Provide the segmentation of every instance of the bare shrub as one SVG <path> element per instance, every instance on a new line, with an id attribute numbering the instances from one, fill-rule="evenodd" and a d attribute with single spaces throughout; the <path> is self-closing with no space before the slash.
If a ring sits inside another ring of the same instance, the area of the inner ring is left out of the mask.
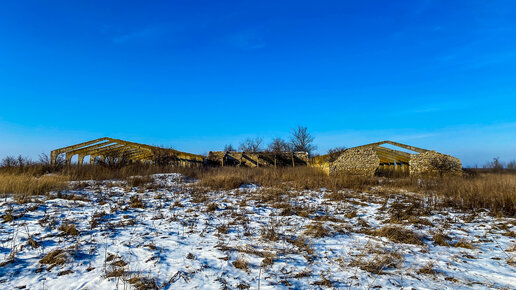
<path id="1" fill-rule="evenodd" d="M 346 147 L 342 146 L 338 147 L 335 147 L 328 150 L 327 154 L 328 158 L 328 162 L 333 162 L 339 158 L 342 153 L 346 150 Z"/>

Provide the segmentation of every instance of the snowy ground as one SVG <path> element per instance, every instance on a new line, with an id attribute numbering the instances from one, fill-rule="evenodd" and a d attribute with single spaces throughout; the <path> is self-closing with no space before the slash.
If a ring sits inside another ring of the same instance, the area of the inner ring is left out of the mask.
<path id="1" fill-rule="evenodd" d="M 178 174 L 155 175 L 155 181 L 144 186 L 131 188 L 124 182 L 113 181 L 76 183 L 76 189 L 23 203 L 9 196 L 0 200 L 0 282 L 1 288 L 58 289 L 76 289 L 161 288 L 178 289 L 262 288 L 401 288 L 435 289 L 458 288 L 516 288 L 516 219 L 490 217 L 487 212 L 461 213 L 446 209 L 431 212 L 425 208 L 419 197 L 409 194 L 394 193 L 379 188 L 369 193 L 314 191 L 292 192 L 249 185 L 232 191 L 211 191 L 199 189 L 194 182 Z"/>

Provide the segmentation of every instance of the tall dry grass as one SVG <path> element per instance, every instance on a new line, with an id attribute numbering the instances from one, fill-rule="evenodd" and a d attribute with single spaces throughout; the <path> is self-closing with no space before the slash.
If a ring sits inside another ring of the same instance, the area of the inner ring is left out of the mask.
<path id="1" fill-rule="evenodd" d="M 48 193 L 48 191 L 65 189 L 67 186 L 68 177 L 59 175 L 43 176 L 38 177 L 27 174 L 4 174 L 0 174 L 0 194 L 12 194 L 35 195 Z"/>
<path id="2" fill-rule="evenodd" d="M 426 198 L 427 206 L 435 208 L 452 207 L 464 210 L 490 209 L 494 214 L 508 216 L 516 216 L 516 174 L 509 172 L 503 174 L 485 173 L 470 174 L 464 177 L 460 176 L 454 176 L 442 178 L 417 178 L 404 176 L 387 178 L 383 177 L 370 177 L 346 175 L 329 176 L 318 169 L 309 167 L 287 168 L 276 169 L 272 168 L 229 168 L 206 170 L 197 176 L 200 180 L 199 185 L 216 189 L 231 189 L 236 188 L 243 184 L 253 183 L 267 187 L 301 189 L 315 189 L 326 188 L 330 190 L 351 189 L 358 191 L 370 190 L 374 186 L 381 186 L 396 190 L 406 190 L 420 194 Z"/>
<path id="3" fill-rule="evenodd" d="M 317 168 L 309 167 L 298 167 L 270 168 L 271 167 L 251 168 L 223 167 L 225 168 L 215 168 L 203 171 L 198 177 L 200 180 L 199 185 L 216 189 L 232 189 L 244 184 L 254 183 L 264 187 L 289 188 L 301 190 L 306 189 L 318 189 L 322 188 L 333 189 L 351 188 L 357 190 L 364 190 L 371 186 L 378 185 L 378 178 L 373 178 L 349 175 L 329 176 L 323 171 Z"/>
<path id="4" fill-rule="evenodd" d="M 495 174 L 490 173 L 486 174 L 480 174 L 473 178 L 460 178 L 460 177 L 437 180 L 426 185 L 427 192 L 435 191 L 442 199 L 443 204 L 467 210 L 474 210 L 484 208 L 492 210 L 495 214 L 511 216 L 516 216 L 516 174 Z"/>
<path id="5" fill-rule="evenodd" d="M 226 190 L 236 188 L 243 184 L 255 183 L 261 186 L 286 189 L 290 188 L 300 190 L 326 188 L 330 190 L 351 189 L 357 191 L 364 191 L 379 186 L 420 193 L 424 196 L 431 197 L 426 199 L 429 207 L 440 207 L 449 206 L 465 210 L 489 209 L 496 214 L 510 216 L 516 216 L 516 172 L 512 171 L 497 173 L 480 171 L 470 172 L 463 177 L 428 178 L 415 178 L 404 176 L 378 176 L 370 177 L 346 175 L 329 176 L 319 169 L 310 167 L 256 168 L 218 167 L 220 168 L 160 166 L 136 163 L 117 168 L 112 168 L 104 166 L 75 165 L 56 168 L 43 164 L 34 164 L 20 168 L 0 168 L 0 194 L 12 193 L 17 194 L 41 194 L 53 190 L 65 188 L 67 180 L 87 180 L 128 179 L 132 176 L 146 176 L 157 173 L 176 172 L 200 180 L 199 186 Z M 48 176 L 47 172 L 52 172 L 57 175 Z"/>

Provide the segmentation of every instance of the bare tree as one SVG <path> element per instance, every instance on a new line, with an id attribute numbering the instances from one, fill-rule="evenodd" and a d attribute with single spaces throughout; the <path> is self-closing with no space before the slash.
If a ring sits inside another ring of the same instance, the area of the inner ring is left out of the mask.
<path id="1" fill-rule="evenodd" d="M 439 173 L 440 177 L 443 177 L 445 174 L 454 172 L 459 166 L 459 163 L 455 160 L 444 155 L 440 155 L 435 157 L 430 160 L 430 166 L 431 168 Z"/>
<path id="2" fill-rule="evenodd" d="M 244 142 L 240 144 L 239 148 L 241 151 L 248 152 L 258 152 L 262 151 L 261 146 L 263 139 L 259 137 L 257 137 L 253 139 L 251 138 L 247 138 Z"/>
<path id="3" fill-rule="evenodd" d="M 511 161 L 507 164 L 507 169 L 516 169 L 516 160 L 513 160 Z"/>
<path id="4" fill-rule="evenodd" d="M 502 171 L 504 167 L 504 165 L 499 159 L 499 157 L 495 157 L 492 162 L 486 162 L 488 163 L 484 165 L 483 168 L 486 168 L 493 169 L 493 171 Z"/>
<path id="5" fill-rule="evenodd" d="M 226 144 L 224 147 L 224 151 L 227 152 L 232 152 L 237 151 L 236 148 L 233 147 L 232 144 Z"/>
<path id="6" fill-rule="evenodd" d="M 328 161 L 331 162 L 335 161 L 346 149 L 346 147 L 342 146 L 338 147 L 336 147 L 329 149 L 327 153 L 328 155 Z"/>
<path id="7" fill-rule="evenodd" d="M 287 142 L 280 138 L 276 138 L 269 144 L 268 149 L 268 151 L 273 152 L 277 152 L 275 153 L 282 152 L 290 152 L 291 150 L 290 146 Z"/>
<path id="8" fill-rule="evenodd" d="M 297 128 L 293 129 L 291 133 L 292 135 L 290 141 L 291 146 L 293 151 L 302 151 L 306 152 L 310 155 L 317 147 L 313 144 L 314 138 L 307 130 L 307 127 L 299 126 Z"/>

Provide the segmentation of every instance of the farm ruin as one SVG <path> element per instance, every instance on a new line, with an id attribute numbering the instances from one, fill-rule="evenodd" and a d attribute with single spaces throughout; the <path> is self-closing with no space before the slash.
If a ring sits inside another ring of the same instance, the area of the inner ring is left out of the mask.
<path id="1" fill-rule="evenodd" d="M 246 152 L 224 151 L 210 151 L 208 156 L 199 155 L 176 150 L 105 137 L 89 141 L 57 149 L 51 151 L 51 162 L 55 164 L 59 156 L 64 155 L 65 164 L 71 164 L 73 156 L 77 156 L 77 163 L 81 166 L 88 155 L 90 165 L 110 159 L 119 158 L 131 162 L 155 163 L 179 166 L 205 166 L 222 167 L 226 166 L 249 167 L 286 167 L 307 166 L 319 168 L 331 175 L 343 173 L 356 175 L 373 176 L 379 172 L 386 171 L 396 172 L 400 174 L 414 176 L 429 174 L 442 174 L 443 169 L 448 174 L 459 174 L 462 170 L 461 160 L 452 156 L 429 150 L 391 141 L 383 141 L 350 148 L 340 151 L 337 156 L 330 154 L 310 158 L 308 152 Z M 396 149 L 386 147 L 396 147 Z"/>

